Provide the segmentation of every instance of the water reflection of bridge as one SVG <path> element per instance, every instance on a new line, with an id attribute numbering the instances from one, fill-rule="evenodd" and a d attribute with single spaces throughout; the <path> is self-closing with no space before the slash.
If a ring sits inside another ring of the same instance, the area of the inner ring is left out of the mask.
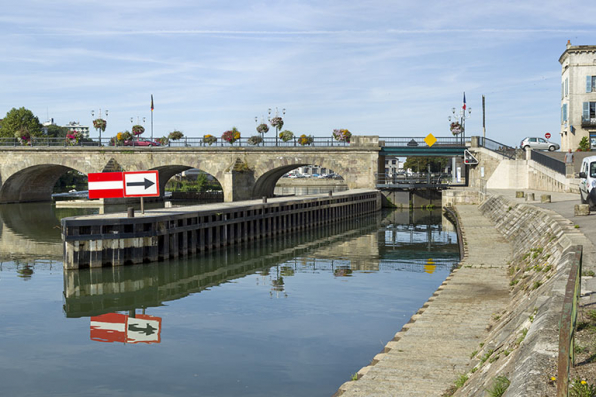
<path id="1" fill-rule="evenodd" d="M 425 253 L 416 258 L 412 256 L 380 262 L 384 231 L 378 227 L 388 221 L 391 226 L 392 218 L 386 219 L 380 214 L 339 223 L 297 234 L 218 251 L 199 257 L 145 265 L 98 269 L 73 270 L 64 273 L 64 310 L 67 317 L 81 317 L 162 305 L 167 301 L 175 300 L 248 275 L 259 274 L 271 277 L 272 290 L 283 291 L 283 278 L 301 272 L 328 271 L 337 276 L 347 276 L 353 271 L 406 271 L 421 272 L 429 269 L 424 267 L 428 262 L 429 254 Z M 433 265 L 446 266 L 456 261 L 456 247 L 450 251 L 436 252 Z M 277 267 L 278 274 L 269 274 L 269 269 Z M 405 245 L 403 253 L 408 250 Z"/>

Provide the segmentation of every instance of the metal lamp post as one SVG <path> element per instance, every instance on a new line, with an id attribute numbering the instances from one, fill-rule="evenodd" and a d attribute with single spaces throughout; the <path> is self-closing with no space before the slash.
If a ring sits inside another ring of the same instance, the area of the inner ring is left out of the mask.
<path id="1" fill-rule="evenodd" d="M 102 139 L 101 135 L 102 131 L 100 127 L 99 129 L 97 129 L 99 133 L 99 146 L 102 146 Z M 98 118 L 101 119 L 102 117 L 102 112 L 100 107 L 98 114 Z M 93 110 L 91 110 L 91 115 L 93 119 L 95 116 L 95 111 Z M 105 115 L 106 119 L 108 118 L 108 111 L 106 108 L 105 113 Z M 106 120 L 106 124 L 107 124 L 107 120 Z"/>
<path id="2" fill-rule="evenodd" d="M 276 130 L 276 146 L 278 146 L 279 132 L 279 126 L 277 125 L 275 126 Z M 271 116 L 272 110 L 270 107 L 268 110 L 268 121 L 271 122 Z M 276 107 L 275 111 L 275 115 L 274 118 L 279 116 L 278 108 Z M 285 116 L 286 109 L 284 107 L 282 110 L 282 115 Z M 282 119 L 283 121 L 283 116 Z"/>
<path id="3" fill-rule="evenodd" d="M 468 119 L 471 115 L 472 109 L 471 107 L 467 108 L 466 109 L 465 96 L 464 94 L 464 104 L 458 113 L 456 113 L 456 108 L 452 108 L 452 116 L 449 116 L 448 118 L 450 122 L 454 122 L 459 121 L 462 130 L 460 134 L 461 138 L 461 144 L 465 146 L 465 122 L 467 117 Z M 467 111 L 467 116 L 465 115 Z"/>

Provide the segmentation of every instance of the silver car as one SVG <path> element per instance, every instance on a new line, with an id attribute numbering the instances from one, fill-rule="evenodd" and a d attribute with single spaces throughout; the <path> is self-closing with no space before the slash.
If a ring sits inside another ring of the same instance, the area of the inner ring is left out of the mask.
<path id="1" fill-rule="evenodd" d="M 543 138 L 537 137 L 526 137 L 520 142 L 520 147 L 525 150 L 528 148 L 535 150 L 543 150 L 554 151 L 560 149 L 560 145 L 556 143 L 551 142 Z"/>

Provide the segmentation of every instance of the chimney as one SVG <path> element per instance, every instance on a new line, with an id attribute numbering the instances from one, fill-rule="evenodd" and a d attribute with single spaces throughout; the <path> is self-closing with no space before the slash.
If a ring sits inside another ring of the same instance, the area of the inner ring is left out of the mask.
<path id="1" fill-rule="evenodd" d="M 571 43 L 569 39 L 567 42 L 566 48 L 569 49 L 571 47 Z"/>

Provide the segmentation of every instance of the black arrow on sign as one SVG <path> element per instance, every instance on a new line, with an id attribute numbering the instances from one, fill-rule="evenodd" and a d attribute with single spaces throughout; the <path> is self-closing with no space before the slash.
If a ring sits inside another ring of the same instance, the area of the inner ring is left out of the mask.
<path id="1" fill-rule="evenodd" d="M 144 189 L 146 189 L 150 187 L 155 184 L 155 183 L 145 178 L 144 177 L 144 182 L 127 182 L 126 186 L 144 186 Z"/>
<path id="2" fill-rule="evenodd" d="M 134 324 L 130 324 L 128 328 L 129 331 L 144 333 L 148 336 L 154 333 L 158 329 L 154 327 L 153 328 L 150 324 L 146 324 L 145 328 L 138 327 Z"/>

